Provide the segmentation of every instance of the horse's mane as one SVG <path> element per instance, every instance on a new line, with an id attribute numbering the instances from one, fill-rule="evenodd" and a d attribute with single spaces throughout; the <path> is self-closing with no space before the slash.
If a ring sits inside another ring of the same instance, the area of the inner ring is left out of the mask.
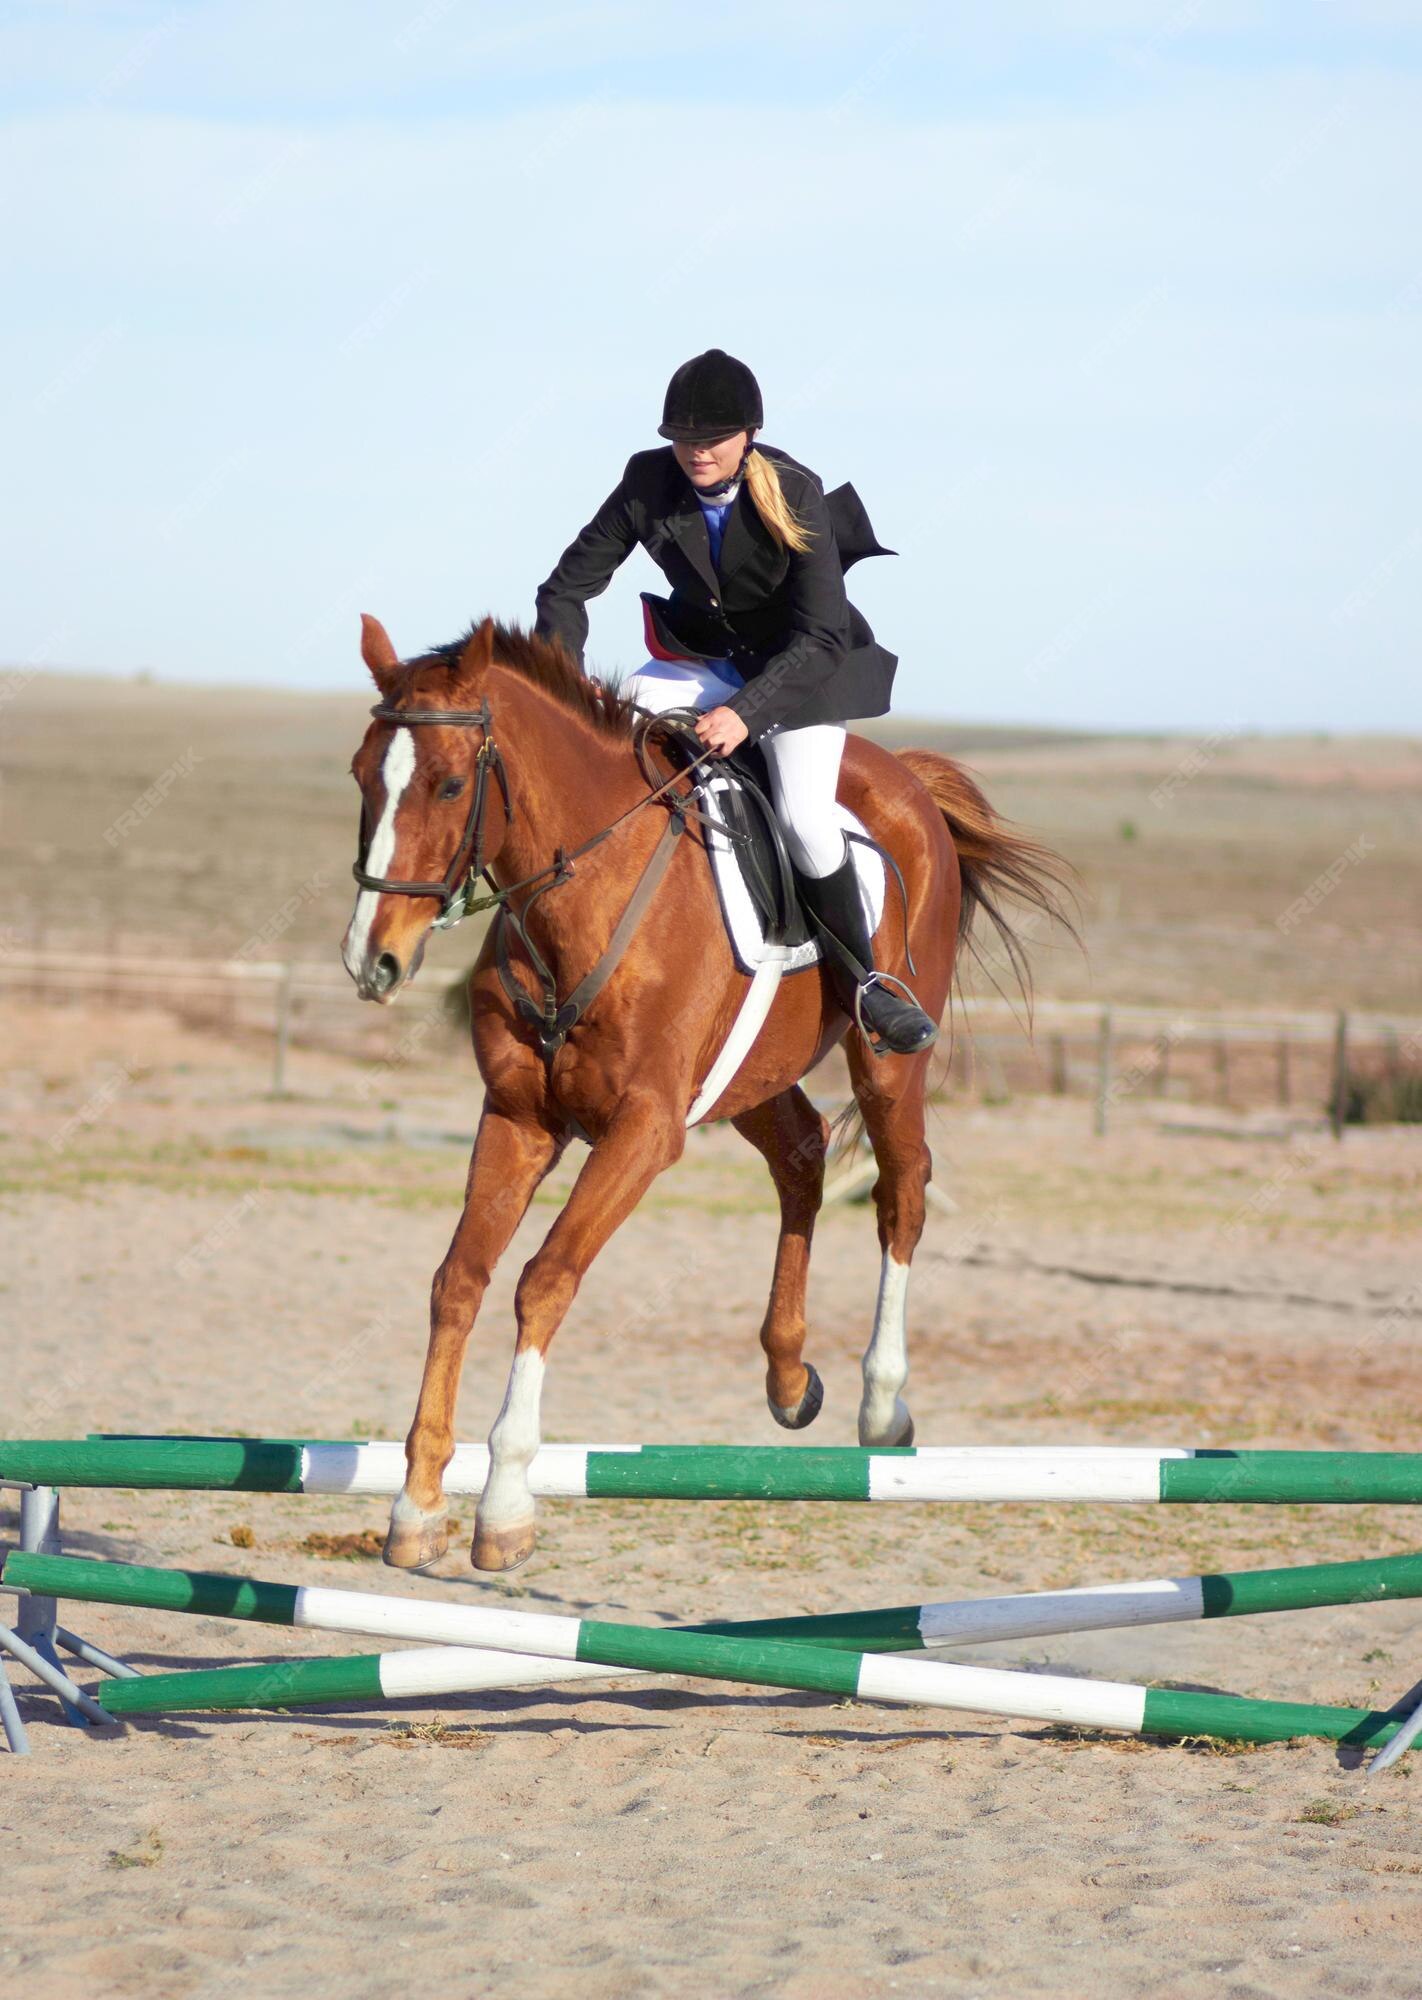
<path id="1" fill-rule="evenodd" d="M 495 621 L 493 628 L 492 659 L 553 696 L 564 706 L 583 717 L 602 734 L 624 739 L 630 738 L 636 715 L 635 704 L 614 685 L 606 686 L 589 679 L 559 641 L 543 639 L 519 626 Z M 419 661 L 411 663 L 416 667 L 439 661 L 454 666 L 471 640 L 479 632 L 483 621 L 476 620 L 461 637 L 435 647 Z"/>

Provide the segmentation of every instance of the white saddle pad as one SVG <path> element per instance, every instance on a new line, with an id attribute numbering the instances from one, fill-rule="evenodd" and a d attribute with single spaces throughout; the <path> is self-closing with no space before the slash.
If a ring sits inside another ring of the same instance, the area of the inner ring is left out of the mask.
<path id="1" fill-rule="evenodd" d="M 778 958 L 785 973 L 801 970 L 819 962 L 823 951 L 817 938 L 790 948 L 766 945 L 760 918 L 742 874 L 733 843 L 714 829 L 707 829 L 707 840 L 723 914 L 737 964 L 743 972 L 753 974 L 762 963 Z M 872 932 L 882 919 L 885 893 L 885 867 L 877 851 L 858 842 L 850 843 Z M 842 805 L 836 805 L 836 818 L 845 831 L 863 835 L 868 832 L 860 820 Z M 718 796 L 729 788 L 724 778 L 711 778 L 709 806 L 714 814 Z"/>

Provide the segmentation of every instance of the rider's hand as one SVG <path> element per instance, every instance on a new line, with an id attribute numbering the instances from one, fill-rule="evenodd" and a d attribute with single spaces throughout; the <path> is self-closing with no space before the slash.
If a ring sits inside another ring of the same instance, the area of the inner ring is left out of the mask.
<path id="1" fill-rule="evenodd" d="M 727 755 L 748 738 L 748 728 L 742 717 L 729 707 L 719 706 L 704 713 L 695 724 L 695 732 L 700 741 L 710 750 L 721 756 Z"/>

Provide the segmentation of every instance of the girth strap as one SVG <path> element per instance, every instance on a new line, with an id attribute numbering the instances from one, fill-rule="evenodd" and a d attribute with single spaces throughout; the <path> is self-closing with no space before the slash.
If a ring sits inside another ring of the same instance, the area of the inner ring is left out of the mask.
<path id="1" fill-rule="evenodd" d="M 593 1003 L 622 959 L 669 865 L 677 839 L 684 829 L 683 813 L 673 804 L 668 820 L 601 957 L 560 1004 L 555 981 L 509 904 L 502 904 L 495 919 L 495 946 L 497 970 L 505 991 L 520 1017 L 533 1028 L 544 1061 L 550 1063 L 574 1026 Z M 513 975 L 507 932 L 510 923 L 518 931 L 545 990 L 541 1006 Z"/>

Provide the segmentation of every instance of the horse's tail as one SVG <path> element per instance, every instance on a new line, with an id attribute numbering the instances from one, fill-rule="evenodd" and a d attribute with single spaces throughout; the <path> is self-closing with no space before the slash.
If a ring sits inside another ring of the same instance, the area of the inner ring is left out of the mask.
<path id="1" fill-rule="evenodd" d="M 908 748 L 897 753 L 906 767 L 925 786 L 941 812 L 958 857 L 962 887 L 958 927 L 958 950 L 977 949 L 972 931 L 980 910 L 993 924 L 1029 1008 L 1032 986 L 1024 936 L 1038 921 L 1061 925 L 1079 944 L 1080 936 L 1074 916 L 1076 876 L 1068 863 L 1046 845 L 1018 831 L 999 817 L 976 782 L 961 765 L 938 752 Z M 1010 920 L 1001 904 L 1007 894 L 1033 913 L 1025 926 Z"/>

